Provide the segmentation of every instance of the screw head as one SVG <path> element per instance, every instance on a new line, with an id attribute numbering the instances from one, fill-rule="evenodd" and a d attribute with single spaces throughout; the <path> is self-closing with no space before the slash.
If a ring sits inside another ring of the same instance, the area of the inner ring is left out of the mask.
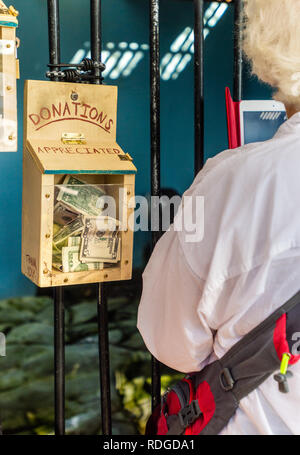
<path id="1" fill-rule="evenodd" d="M 78 100 L 78 96 L 79 97 L 77 93 L 73 91 L 71 95 L 71 99 L 74 101 Z"/>

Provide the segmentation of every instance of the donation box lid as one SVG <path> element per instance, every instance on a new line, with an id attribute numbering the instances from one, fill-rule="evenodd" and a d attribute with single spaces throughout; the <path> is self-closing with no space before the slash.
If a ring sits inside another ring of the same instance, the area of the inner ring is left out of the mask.
<path id="1" fill-rule="evenodd" d="M 26 81 L 25 85 L 24 120 L 25 129 L 24 134 L 26 147 L 41 172 L 47 174 L 64 174 L 95 173 L 122 174 L 135 173 L 136 169 L 129 154 L 124 152 L 116 141 L 117 101 L 117 86 L 111 86 L 40 81 Z"/>

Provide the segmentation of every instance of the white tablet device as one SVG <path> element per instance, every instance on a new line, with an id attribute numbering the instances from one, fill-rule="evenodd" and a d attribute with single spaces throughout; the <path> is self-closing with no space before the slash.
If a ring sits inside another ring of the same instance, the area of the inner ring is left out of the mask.
<path id="1" fill-rule="evenodd" d="M 241 145 L 254 142 L 261 142 L 272 138 L 280 126 L 287 118 L 284 104 L 280 102 L 272 100 L 243 100 L 240 104 L 240 123 Z"/>

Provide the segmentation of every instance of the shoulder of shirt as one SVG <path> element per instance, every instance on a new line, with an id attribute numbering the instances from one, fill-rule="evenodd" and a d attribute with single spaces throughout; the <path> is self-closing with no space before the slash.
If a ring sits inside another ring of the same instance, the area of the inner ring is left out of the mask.
<path id="1" fill-rule="evenodd" d="M 195 178 L 193 183 L 191 187 L 200 183 L 207 177 L 213 174 L 216 170 L 225 165 L 226 166 L 229 162 L 234 160 L 242 154 L 248 149 L 254 149 L 253 144 L 249 144 L 233 149 L 228 149 L 221 152 L 211 158 L 208 158 L 204 166 L 200 171 Z"/>
<path id="2" fill-rule="evenodd" d="M 273 137 L 273 138 L 267 141 L 252 143 L 233 149 L 229 149 L 221 152 L 206 161 L 205 165 L 195 178 L 191 186 L 186 192 L 189 193 L 202 183 L 208 183 L 208 181 L 219 175 L 226 168 L 235 169 L 235 171 L 245 166 L 257 165 L 257 159 L 264 154 L 275 163 L 277 161 L 281 161 L 282 147 L 284 140 L 285 152 L 289 149 L 291 152 L 295 151 L 295 147 L 288 147 L 290 141 L 294 145 L 298 144 L 300 147 L 300 136 L 290 135 L 285 134 Z M 268 161 L 260 161 L 261 164 Z"/>

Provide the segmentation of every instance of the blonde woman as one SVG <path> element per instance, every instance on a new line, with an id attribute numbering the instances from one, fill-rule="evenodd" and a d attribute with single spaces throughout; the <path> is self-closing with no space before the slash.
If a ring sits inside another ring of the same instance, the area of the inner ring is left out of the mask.
<path id="1" fill-rule="evenodd" d="M 204 197 L 204 213 L 195 210 L 189 215 L 200 224 L 204 223 L 204 239 L 191 242 L 187 229 L 178 230 L 173 227 L 159 241 L 144 273 L 144 286 L 138 314 L 138 327 L 149 350 L 161 362 L 181 372 L 199 371 L 205 365 L 222 356 L 247 333 L 282 305 L 300 289 L 300 22 L 300 0 L 249 0 L 245 6 L 246 20 L 244 50 L 252 63 L 253 71 L 262 80 L 274 87 L 274 98 L 285 103 L 289 118 L 270 141 L 246 145 L 234 150 L 228 150 L 209 160 L 185 194 L 196 201 L 197 196 Z M 294 376 L 289 380 L 290 393 L 279 393 L 278 385 L 271 376 L 254 391 L 241 400 L 238 410 L 220 434 L 247 434 L 300 434 L 300 420 L 298 414 L 300 406 L 300 361 L 291 367 Z"/>

